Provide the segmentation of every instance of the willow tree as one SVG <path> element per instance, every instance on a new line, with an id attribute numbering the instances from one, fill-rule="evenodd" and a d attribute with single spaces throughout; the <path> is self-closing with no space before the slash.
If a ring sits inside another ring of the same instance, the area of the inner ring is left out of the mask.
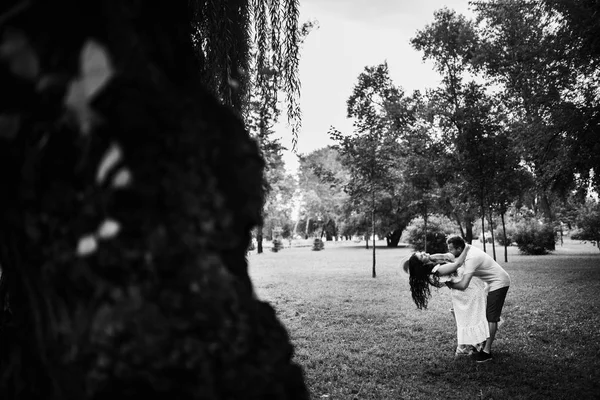
<path id="1" fill-rule="evenodd" d="M 226 104 L 231 106 L 241 113 L 247 113 L 251 91 L 268 101 L 270 106 L 277 104 L 279 92 L 283 92 L 286 97 L 288 119 L 291 124 L 295 144 L 300 123 L 300 112 L 299 101 L 300 83 L 298 77 L 299 54 L 298 49 L 303 37 L 311 27 L 310 23 L 299 29 L 298 24 L 299 11 L 298 0 L 189 0 L 192 8 L 191 21 L 194 47 L 199 60 L 203 79 L 208 88 Z"/>
<path id="2" fill-rule="evenodd" d="M 246 45 L 251 17 L 259 5 L 280 3 L 230 1 L 196 2 L 139 1 L 13 0 L 0 4 L 0 169 L 0 308 L 2 315 L 0 334 L 0 399 L 112 399 L 163 396 L 184 399 L 303 399 L 308 397 L 300 368 L 292 361 L 293 346 L 270 305 L 257 299 L 248 275 L 245 256 L 251 230 L 261 219 L 264 162 L 238 115 L 228 105 L 242 111 L 248 82 L 242 73 L 250 54 Z M 297 4 L 288 0 L 278 16 L 290 26 L 296 24 Z M 279 57 L 292 56 L 290 70 L 294 69 L 292 44 Z M 289 30 L 279 30 L 283 41 Z"/>

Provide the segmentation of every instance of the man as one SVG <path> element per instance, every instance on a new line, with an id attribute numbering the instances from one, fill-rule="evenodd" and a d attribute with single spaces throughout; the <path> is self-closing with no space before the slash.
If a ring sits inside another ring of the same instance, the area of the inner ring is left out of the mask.
<path id="1" fill-rule="evenodd" d="M 491 347 L 496 334 L 501 313 L 510 284 L 510 278 L 507 272 L 491 257 L 480 249 L 470 246 L 469 250 L 465 258 L 463 278 L 458 282 L 445 282 L 450 289 L 465 290 L 469 285 L 474 276 L 479 278 L 489 285 L 489 292 L 487 296 L 486 316 L 489 326 L 490 336 L 486 341 L 484 349 L 476 355 L 477 362 L 484 362 L 492 360 Z M 458 257 L 466 247 L 464 240 L 458 236 L 452 236 L 447 241 L 449 252 Z M 442 265 L 437 271 L 440 275 L 444 275 L 452 273 L 459 267 L 455 264 L 449 264 L 448 266 Z"/>

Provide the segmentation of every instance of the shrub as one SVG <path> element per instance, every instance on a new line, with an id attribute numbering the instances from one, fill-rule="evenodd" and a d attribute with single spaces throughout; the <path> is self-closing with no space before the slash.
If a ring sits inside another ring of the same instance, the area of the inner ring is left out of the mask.
<path id="1" fill-rule="evenodd" d="M 506 229 L 506 238 L 504 237 L 504 233 L 502 228 L 500 228 L 496 229 L 494 233 L 496 241 L 501 245 L 504 246 L 510 246 L 514 242 L 515 228 L 511 226 L 507 226 Z"/>
<path id="2" fill-rule="evenodd" d="M 277 252 L 283 248 L 283 243 L 281 239 L 274 239 L 273 241 L 273 245 L 271 249 L 272 252 Z"/>
<path id="3" fill-rule="evenodd" d="M 518 226 L 514 234 L 513 239 L 516 243 L 521 253 L 532 255 L 542 255 L 547 254 L 551 251 L 555 250 L 556 234 L 552 225 L 548 224 L 540 224 L 534 221 L 528 222 Z"/>
<path id="4" fill-rule="evenodd" d="M 448 250 L 446 242 L 446 234 L 442 226 L 436 222 L 429 222 L 427 226 L 427 251 L 430 253 L 446 253 Z M 425 241 L 424 224 L 422 220 L 420 220 L 408 228 L 407 242 L 412 245 L 416 251 L 423 251 L 425 248 Z"/>
<path id="5" fill-rule="evenodd" d="M 590 202 L 580 209 L 577 219 L 578 230 L 571 235 L 572 240 L 591 241 L 600 251 L 600 203 L 595 203 Z"/>
<path id="6" fill-rule="evenodd" d="M 315 238 L 313 242 L 312 250 L 315 251 L 319 251 L 324 249 L 324 244 L 321 238 Z"/>

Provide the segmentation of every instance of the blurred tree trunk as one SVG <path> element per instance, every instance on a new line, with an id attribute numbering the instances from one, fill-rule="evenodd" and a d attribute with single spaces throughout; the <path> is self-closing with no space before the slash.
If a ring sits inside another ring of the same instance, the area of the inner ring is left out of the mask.
<path id="1" fill-rule="evenodd" d="M 263 226 L 262 224 L 258 227 L 257 232 L 257 253 L 259 254 L 263 253 Z"/>
<path id="2" fill-rule="evenodd" d="M 301 370 L 292 360 L 294 347 L 271 306 L 255 298 L 245 259 L 251 229 L 259 224 L 263 197 L 263 161 L 238 116 L 218 102 L 204 87 L 191 39 L 188 2 L 36 1 L 5 1 L 0 7 L 0 119 L 0 264 L 3 269 L 0 298 L 5 299 L 0 337 L 0 399 L 115 399 L 159 396 L 182 399 L 307 399 Z"/>
<path id="3" fill-rule="evenodd" d="M 387 235 L 386 236 L 386 241 L 387 247 L 398 247 L 399 242 L 403 231 L 403 229 L 396 229 L 391 233 Z"/>

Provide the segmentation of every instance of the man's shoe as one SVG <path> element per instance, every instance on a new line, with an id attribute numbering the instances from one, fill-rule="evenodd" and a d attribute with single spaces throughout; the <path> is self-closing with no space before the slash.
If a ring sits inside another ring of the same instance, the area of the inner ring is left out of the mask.
<path id="1" fill-rule="evenodd" d="M 487 362 L 492 360 L 492 355 L 483 351 L 480 351 L 476 356 L 476 361 L 479 363 Z"/>

